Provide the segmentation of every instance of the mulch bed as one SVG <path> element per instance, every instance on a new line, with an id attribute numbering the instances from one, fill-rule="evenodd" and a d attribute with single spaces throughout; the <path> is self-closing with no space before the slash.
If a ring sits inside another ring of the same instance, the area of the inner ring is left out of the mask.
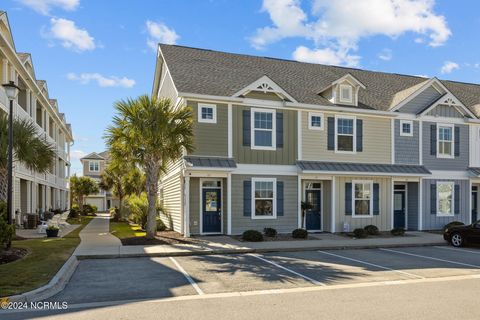
<path id="1" fill-rule="evenodd" d="M 157 232 L 155 239 L 148 239 L 145 237 L 133 237 L 129 238 L 121 239 L 122 245 L 162 245 L 185 244 L 194 244 L 198 242 L 193 239 L 183 237 L 180 233 L 173 231 L 163 231 L 161 232 Z"/>
<path id="2" fill-rule="evenodd" d="M 377 235 L 369 235 L 365 238 L 387 238 L 406 237 L 415 237 L 415 235 L 413 235 L 405 233 L 405 234 L 401 236 L 397 236 L 393 235 L 388 231 L 383 231 L 385 232 L 381 232 Z M 343 236 L 349 238 L 356 238 L 353 233 L 347 233 L 341 232 L 343 233 L 338 233 L 338 235 Z"/>
<path id="3" fill-rule="evenodd" d="M 20 248 L 12 248 L 8 251 L 3 251 L 0 255 L 0 265 L 8 263 L 13 262 L 22 258 L 26 255 L 27 255 L 28 251 L 26 249 Z"/>
<path id="4" fill-rule="evenodd" d="M 271 241 L 296 241 L 315 240 L 320 240 L 319 238 L 311 237 L 313 236 L 308 236 L 308 238 L 294 238 L 289 234 L 277 234 L 277 236 L 275 237 L 269 237 L 264 235 L 263 240 L 264 242 Z M 244 241 L 241 236 L 233 236 L 231 237 L 241 242 L 250 242 L 248 241 Z"/>

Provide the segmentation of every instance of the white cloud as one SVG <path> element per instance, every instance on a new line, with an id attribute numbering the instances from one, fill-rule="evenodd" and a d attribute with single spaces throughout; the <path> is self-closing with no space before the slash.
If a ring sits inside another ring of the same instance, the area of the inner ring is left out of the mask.
<path id="1" fill-rule="evenodd" d="M 88 51 L 93 50 L 97 47 L 93 37 L 89 35 L 88 31 L 77 27 L 74 21 L 69 20 L 61 18 L 51 18 L 50 21 L 51 26 L 49 32 L 44 36 L 51 38 L 61 41 L 63 47 L 71 49 L 77 51 Z"/>
<path id="2" fill-rule="evenodd" d="M 87 155 L 87 153 L 81 150 L 71 150 L 70 153 L 70 159 L 73 160 L 78 160 Z"/>
<path id="3" fill-rule="evenodd" d="M 19 2 L 28 7 L 29 7 L 39 13 L 46 15 L 48 15 L 50 11 L 53 7 L 58 7 L 64 10 L 69 11 L 73 11 L 77 9 L 80 3 L 80 0 L 18 0 Z"/>
<path id="4" fill-rule="evenodd" d="M 264 0 L 262 10 L 268 12 L 273 25 L 257 29 L 250 41 L 255 48 L 260 49 L 285 38 L 298 37 L 312 41 L 315 47 L 312 51 L 329 49 L 335 51 L 338 57 L 358 50 L 358 42 L 363 38 L 380 35 L 395 38 L 409 32 L 429 39 L 428 44 L 433 47 L 443 45 L 451 35 L 444 16 L 439 15 L 434 12 L 435 0 L 364 0 L 360 1 L 342 0 L 313 0 L 312 11 L 310 16 L 302 9 L 300 0 Z M 351 60 L 346 58 L 346 62 Z"/>
<path id="5" fill-rule="evenodd" d="M 393 57 L 392 50 L 388 49 L 383 49 L 378 55 L 378 57 L 382 60 L 386 61 L 390 61 L 392 58 Z"/>
<path id="6" fill-rule="evenodd" d="M 177 40 L 179 39 L 179 35 L 175 31 L 174 29 L 170 28 L 161 22 L 155 22 L 148 20 L 146 22 L 146 26 L 149 36 L 147 40 L 147 45 L 156 52 L 158 43 L 172 44 L 176 44 Z"/>
<path id="7" fill-rule="evenodd" d="M 442 74 L 448 74 L 454 71 L 455 70 L 459 69 L 460 67 L 457 63 L 450 61 L 445 61 L 443 65 L 440 70 Z"/>
<path id="8" fill-rule="evenodd" d="M 330 48 L 318 49 L 310 49 L 304 46 L 299 46 L 293 53 L 293 58 L 296 60 L 306 62 L 324 64 L 339 65 L 358 66 L 360 58 L 360 56 L 354 55 L 349 55 L 346 51 L 334 50 Z"/>
<path id="9" fill-rule="evenodd" d="M 91 81 L 95 81 L 100 87 L 119 87 L 130 88 L 134 86 L 136 82 L 132 79 L 125 77 L 121 77 L 112 76 L 106 77 L 98 73 L 83 73 L 79 75 L 72 73 L 67 73 L 67 79 L 73 81 L 77 81 L 83 84 L 87 84 L 91 82 Z"/>

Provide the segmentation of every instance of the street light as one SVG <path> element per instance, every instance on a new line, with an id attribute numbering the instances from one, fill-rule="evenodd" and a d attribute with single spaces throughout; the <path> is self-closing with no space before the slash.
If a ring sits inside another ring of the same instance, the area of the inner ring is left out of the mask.
<path id="1" fill-rule="evenodd" d="M 10 226 L 12 223 L 12 187 L 13 165 L 13 102 L 16 98 L 19 91 L 19 86 L 18 88 L 12 80 L 10 82 L 2 85 L 5 91 L 10 103 L 9 108 L 9 115 L 8 138 L 8 174 L 7 197 L 7 222 Z"/>

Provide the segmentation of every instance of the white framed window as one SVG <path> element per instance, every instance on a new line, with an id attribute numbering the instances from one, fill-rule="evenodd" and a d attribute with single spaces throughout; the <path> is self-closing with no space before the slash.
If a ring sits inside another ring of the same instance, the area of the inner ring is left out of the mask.
<path id="1" fill-rule="evenodd" d="M 205 104 L 199 103 L 198 106 L 198 122 L 207 123 L 216 123 L 217 121 L 217 114 L 216 105 L 212 104 Z"/>
<path id="2" fill-rule="evenodd" d="M 437 216 L 454 216 L 454 182 L 437 182 Z"/>
<path id="3" fill-rule="evenodd" d="M 454 124 L 437 124 L 437 158 L 454 158 Z"/>
<path id="4" fill-rule="evenodd" d="M 356 153 L 356 117 L 350 116 L 335 116 L 335 152 L 340 153 Z"/>
<path id="5" fill-rule="evenodd" d="M 356 181 L 352 181 L 352 217 L 369 217 L 373 216 L 373 181 L 369 180 L 358 180 Z"/>
<path id="6" fill-rule="evenodd" d="M 252 178 L 252 219 L 276 219 L 277 215 L 276 208 L 276 178 Z"/>
<path id="7" fill-rule="evenodd" d="M 89 171 L 92 172 L 99 172 L 99 161 L 89 161 Z"/>
<path id="8" fill-rule="evenodd" d="M 309 112 L 308 114 L 309 124 L 308 128 L 311 130 L 323 130 L 324 128 L 324 124 L 323 126 L 324 120 L 324 118 L 323 113 L 319 113 Z"/>
<path id="9" fill-rule="evenodd" d="M 265 109 L 251 108 L 251 148 L 258 150 L 276 150 L 276 114 L 275 110 Z"/>
<path id="10" fill-rule="evenodd" d="M 353 89 L 351 85 L 344 84 L 340 84 L 339 86 L 340 96 L 340 102 L 352 103 L 353 101 Z"/>
<path id="11" fill-rule="evenodd" d="M 413 136 L 413 121 L 407 120 L 400 120 L 400 136 Z"/>

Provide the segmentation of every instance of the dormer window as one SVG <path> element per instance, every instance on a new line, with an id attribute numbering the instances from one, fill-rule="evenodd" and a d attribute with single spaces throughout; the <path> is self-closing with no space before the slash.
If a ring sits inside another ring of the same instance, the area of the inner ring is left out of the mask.
<path id="1" fill-rule="evenodd" d="M 353 102 L 353 93 L 352 86 L 344 84 L 342 84 L 339 86 L 340 96 L 340 102 L 351 103 Z"/>

